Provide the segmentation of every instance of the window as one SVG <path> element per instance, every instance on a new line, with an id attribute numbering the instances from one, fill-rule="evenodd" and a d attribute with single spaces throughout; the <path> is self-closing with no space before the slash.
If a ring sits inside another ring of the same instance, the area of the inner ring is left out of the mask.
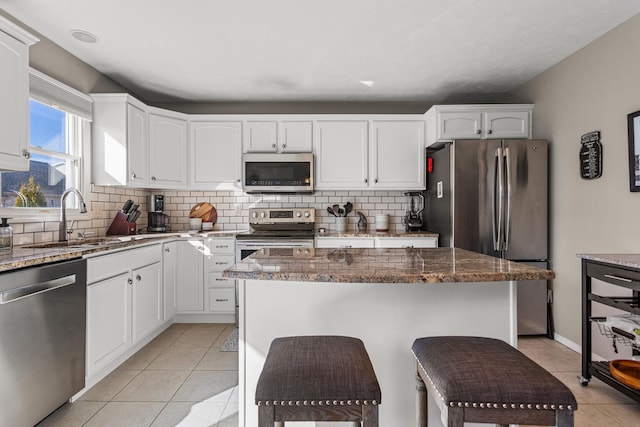
<path id="1" fill-rule="evenodd" d="M 30 167 L 28 171 L 0 173 L 0 214 L 17 218 L 58 218 L 61 196 L 66 189 L 73 187 L 78 189 L 87 197 L 89 187 L 84 159 L 88 143 L 89 125 L 84 114 L 72 105 L 68 107 L 68 99 L 60 99 L 60 94 L 77 96 L 82 101 L 86 101 L 89 97 L 73 93 L 74 90 L 32 70 L 30 76 L 30 86 L 31 98 L 29 102 L 30 142 Z M 72 193 L 66 200 L 68 209 L 77 209 L 77 199 Z"/>

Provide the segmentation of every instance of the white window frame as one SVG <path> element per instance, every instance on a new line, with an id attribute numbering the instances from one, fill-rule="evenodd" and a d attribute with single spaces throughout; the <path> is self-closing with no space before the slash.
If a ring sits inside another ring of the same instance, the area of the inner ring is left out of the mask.
<path id="1" fill-rule="evenodd" d="M 30 69 L 31 92 L 30 99 L 72 115 L 75 117 L 67 117 L 67 139 L 72 132 L 75 144 L 80 138 L 80 144 L 76 147 L 79 153 L 71 155 L 35 147 L 29 146 L 29 152 L 46 155 L 53 155 L 57 157 L 79 161 L 78 178 L 79 183 L 78 190 L 83 194 L 85 203 L 87 207 L 87 213 L 81 214 L 78 208 L 67 208 L 67 220 L 87 220 L 91 218 L 91 121 L 87 114 L 77 114 L 74 107 L 74 101 L 82 105 L 92 107 L 92 98 L 60 82 L 33 69 Z M 60 208 L 27 207 L 27 208 L 0 207 L 0 217 L 12 217 L 12 223 L 17 223 L 51 221 L 60 221 Z M 37 96 L 33 96 L 33 86 L 34 78 L 38 85 Z M 64 108 L 67 104 L 71 108 Z M 47 93 L 53 94 L 49 97 Z"/>

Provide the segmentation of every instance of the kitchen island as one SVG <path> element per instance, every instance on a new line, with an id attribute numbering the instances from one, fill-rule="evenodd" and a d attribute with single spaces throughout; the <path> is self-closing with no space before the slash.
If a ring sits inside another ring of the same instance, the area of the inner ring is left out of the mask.
<path id="1" fill-rule="evenodd" d="M 517 345 L 516 281 L 554 278 L 554 272 L 454 248 L 409 249 L 315 249 L 305 253 L 255 254 L 225 271 L 225 276 L 239 279 L 240 395 L 240 427 L 257 426 L 257 407 L 254 403 L 255 389 L 270 343 L 276 337 L 298 335 L 342 335 L 356 337 L 364 341 L 381 386 L 380 426 L 387 427 L 414 425 L 415 362 L 410 351 L 414 338 L 441 335 L 475 335 L 501 339 L 513 345 Z M 438 422 L 439 411 L 430 410 L 430 422 Z M 314 426 L 313 422 L 299 425 Z"/>

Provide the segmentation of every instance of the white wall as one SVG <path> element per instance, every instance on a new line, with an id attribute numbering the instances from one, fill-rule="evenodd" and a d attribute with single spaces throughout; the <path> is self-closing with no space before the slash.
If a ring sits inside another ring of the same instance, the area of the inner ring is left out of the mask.
<path id="1" fill-rule="evenodd" d="M 512 94 L 521 101 L 535 103 L 533 137 L 550 139 L 550 252 L 551 266 L 557 276 L 553 283 L 555 298 L 554 311 L 556 333 L 578 344 L 581 343 L 580 305 L 581 265 L 576 253 L 617 253 L 640 252 L 640 193 L 629 192 L 628 163 L 627 114 L 640 110 L 640 56 L 635 45 L 640 38 L 640 14 L 559 63 L 524 85 Z M 594 130 L 600 130 L 603 149 L 603 174 L 601 178 L 589 181 L 580 178 L 578 155 L 581 135 Z"/>

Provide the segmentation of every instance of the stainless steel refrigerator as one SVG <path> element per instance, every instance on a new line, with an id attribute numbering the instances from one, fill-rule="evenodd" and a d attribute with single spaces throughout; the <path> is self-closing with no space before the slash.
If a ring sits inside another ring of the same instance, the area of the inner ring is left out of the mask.
<path id="1" fill-rule="evenodd" d="M 543 140 L 457 140 L 447 144 L 429 156 L 433 159 L 432 168 L 427 177 L 426 208 L 423 214 L 427 230 L 439 233 L 439 245 L 445 247 L 457 247 L 540 267 L 547 268 L 548 235 L 547 202 L 548 178 L 548 142 Z M 518 334 L 523 335 L 547 334 L 547 281 L 526 281 L 518 283 Z"/>

